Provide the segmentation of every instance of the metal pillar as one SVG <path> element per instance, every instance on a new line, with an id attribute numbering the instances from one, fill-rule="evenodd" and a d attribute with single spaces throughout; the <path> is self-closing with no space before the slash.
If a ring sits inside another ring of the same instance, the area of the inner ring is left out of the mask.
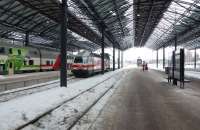
<path id="1" fill-rule="evenodd" d="M 121 68 L 123 68 L 123 51 L 121 51 Z"/>
<path id="2" fill-rule="evenodd" d="M 118 48 L 118 69 L 120 69 L 120 50 Z"/>
<path id="3" fill-rule="evenodd" d="M 25 37 L 25 46 L 28 46 L 30 41 L 29 40 L 29 32 L 26 32 Z"/>
<path id="4" fill-rule="evenodd" d="M 113 44 L 113 71 L 115 71 L 115 46 Z"/>
<path id="5" fill-rule="evenodd" d="M 165 68 L 165 47 L 163 47 L 163 68 Z"/>
<path id="6" fill-rule="evenodd" d="M 158 50 L 157 50 L 156 63 L 157 69 L 158 67 Z"/>
<path id="7" fill-rule="evenodd" d="M 67 54 L 67 50 L 66 46 L 67 42 L 67 36 L 66 38 L 67 34 L 67 8 L 68 8 L 67 4 L 67 0 L 62 0 L 61 9 L 61 29 L 60 27 L 61 35 L 60 33 L 61 37 L 60 41 L 61 43 L 61 61 L 60 76 L 60 83 L 61 87 L 67 87 L 67 58 L 66 60 Z"/>
<path id="8" fill-rule="evenodd" d="M 104 27 L 102 27 L 102 33 L 101 46 L 102 51 L 101 56 L 101 73 L 104 74 L 104 69 L 105 71 L 104 67 L 105 69 L 104 62 L 104 55 L 105 57 L 104 52 L 104 30 L 105 32 Z"/>
<path id="9" fill-rule="evenodd" d="M 39 53 L 40 60 L 39 64 L 40 62 L 40 72 L 42 72 L 42 56 L 40 48 L 37 47 L 36 49 L 37 49 Z"/>
<path id="10" fill-rule="evenodd" d="M 175 32 L 175 52 L 177 49 L 177 34 Z"/>
<path id="11" fill-rule="evenodd" d="M 196 49 L 195 47 L 194 54 L 194 69 L 196 69 L 196 64 L 197 58 Z"/>

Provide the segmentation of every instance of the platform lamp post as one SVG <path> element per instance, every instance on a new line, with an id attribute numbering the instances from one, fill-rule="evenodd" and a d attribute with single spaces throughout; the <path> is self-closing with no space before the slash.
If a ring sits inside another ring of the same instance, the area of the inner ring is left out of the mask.
<path id="1" fill-rule="evenodd" d="M 104 51 L 105 45 L 104 41 L 104 37 L 105 33 L 104 35 L 105 31 L 105 27 L 103 25 L 101 29 L 103 30 L 101 30 L 102 32 L 101 45 L 101 52 L 102 50 L 101 57 L 101 73 L 104 74 L 104 69 L 105 71 L 104 67 L 105 69 L 104 62 L 104 57 L 105 59 Z"/>
<path id="2" fill-rule="evenodd" d="M 115 45 L 113 43 L 113 71 L 115 71 Z"/>
<path id="3" fill-rule="evenodd" d="M 67 4 L 67 0 L 62 0 L 61 7 L 61 23 L 60 34 L 61 32 L 60 37 L 61 35 L 60 39 L 61 49 L 60 48 L 61 52 L 60 51 L 61 55 L 61 61 L 60 76 L 60 83 L 61 87 L 67 87 L 67 66 L 66 68 L 67 62 L 67 58 L 66 60 L 67 54 L 67 46 L 66 48 L 67 42 L 67 8 L 68 8 Z"/>

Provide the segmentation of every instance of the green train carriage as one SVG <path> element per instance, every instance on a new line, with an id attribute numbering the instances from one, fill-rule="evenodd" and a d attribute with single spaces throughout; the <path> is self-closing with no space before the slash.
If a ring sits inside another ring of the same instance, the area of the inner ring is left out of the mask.
<path id="1" fill-rule="evenodd" d="M 11 75 L 14 74 L 27 72 L 44 71 L 49 71 L 53 70 L 53 65 L 55 64 L 57 56 L 59 55 L 59 52 L 54 50 L 45 49 L 41 49 L 32 47 L 22 47 L 11 45 L 0 45 L 0 74 L 7 74 Z M 68 61 L 68 63 L 72 63 L 74 59 L 73 55 L 68 55 L 67 59 Z"/>

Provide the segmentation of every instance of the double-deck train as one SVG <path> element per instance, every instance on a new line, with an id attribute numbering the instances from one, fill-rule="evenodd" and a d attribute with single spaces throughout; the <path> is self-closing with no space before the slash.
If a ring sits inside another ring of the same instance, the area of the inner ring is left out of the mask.
<path id="1" fill-rule="evenodd" d="M 60 66 L 59 59 L 59 52 L 54 50 L 37 48 L 33 47 L 23 47 L 12 45 L 8 45 L 0 43 L 0 74 L 8 74 L 12 75 L 12 74 L 28 72 L 41 71 L 49 71 L 59 69 L 59 64 Z M 68 54 L 67 59 L 67 63 L 68 71 L 71 67 L 72 62 L 73 64 L 74 57 L 72 54 Z"/>
<path id="2" fill-rule="evenodd" d="M 73 74 L 77 77 L 84 76 L 88 76 L 101 71 L 101 55 L 90 52 L 85 52 L 87 51 L 79 53 L 76 57 L 75 56 L 74 63 L 72 65 L 71 70 Z M 110 68 L 110 61 L 109 54 L 105 53 L 104 58 L 104 62 L 105 70 L 109 70 Z"/>

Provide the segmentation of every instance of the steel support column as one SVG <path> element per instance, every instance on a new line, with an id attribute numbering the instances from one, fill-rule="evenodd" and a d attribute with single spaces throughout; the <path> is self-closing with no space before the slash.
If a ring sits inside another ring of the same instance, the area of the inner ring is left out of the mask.
<path id="1" fill-rule="evenodd" d="M 123 51 L 121 51 L 121 68 L 123 68 Z"/>
<path id="2" fill-rule="evenodd" d="M 29 32 L 26 32 L 25 37 L 25 46 L 28 46 L 30 41 L 29 38 Z"/>
<path id="3" fill-rule="evenodd" d="M 105 58 L 104 51 L 104 45 L 105 47 L 104 42 L 104 35 L 105 31 L 103 26 L 102 29 L 102 33 L 101 46 L 102 51 L 101 56 L 101 73 L 104 74 L 104 69 L 105 71 L 104 67 L 105 69 L 104 62 L 104 56 Z"/>
<path id="4" fill-rule="evenodd" d="M 177 34 L 175 34 L 175 52 L 177 49 Z"/>
<path id="5" fill-rule="evenodd" d="M 67 87 L 67 58 L 66 60 L 67 54 L 67 46 L 66 48 L 67 40 L 67 36 L 66 38 L 67 34 L 67 8 L 68 8 L 67 4 L 67 0 L 62 0 L 61 9 L 61 26 L 60 31 L 61 35 L 60 33 L 61 37 L 60 36 L 61 40 L 60 38 L 61 46 L 61 61 L 60 76 L 60 83 L 61 87 Z"/>
<path id="6" fill-rule="evenodd" d="M 196 49 L 195 47 L 194 54 L 194 69 L 196 69 L 196 64 L 197 58 Z"/>
<path id="7" fill-rule="evenodd" d="M 118 69 L 120 69 L 120 50 L 118 48 Z"/>
<path id="8" fill-rule="evenodd" d="M 113 71 L 115 71 L 115 46 L 113 44 Z"/>
<path id="9" fill-rule="evenodd" d="M 157 69 L 158 67 L 158 50 L 157 50 L 156 63 Z"/>
<path id="10" fill-rule="evenodd" d="M 163 70 L 165 67 L 165 47 L 163 47 Z"/>

